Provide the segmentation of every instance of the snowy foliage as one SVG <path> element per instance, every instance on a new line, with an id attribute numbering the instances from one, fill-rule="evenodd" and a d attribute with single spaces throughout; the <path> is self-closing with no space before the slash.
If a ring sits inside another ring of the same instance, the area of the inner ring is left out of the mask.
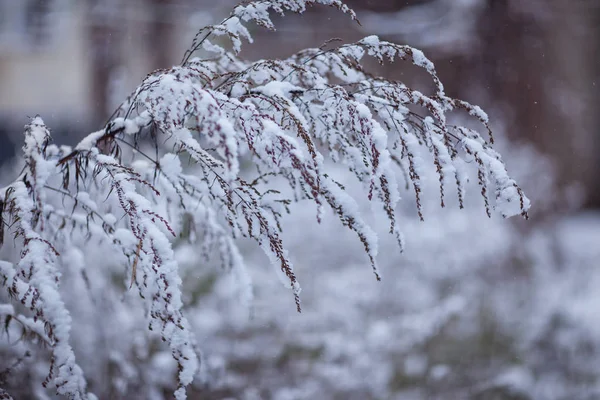
<path id="1" fill-rule="evenodd" d="M 274 29 L 268 13 L 301 12 L 313 2 L 333 6 L 355 19 L 354 13 L 338 0 L 273 0 L 239 4 L 221 24 L 200 29 L 180 66 L 150 73 L 101 130 L 89 135 L 73 148 L 52 144 L 49 130 L 37 116 L 25 128 L 24 169 L 18 178 L 0 192 L 2 240 L 13 237 L 21 256 L 0 262 L 0 284 L 13 303 L 0 306 L 0 315 L 7 334 L 21 332 L 28 340 L 46 345 L 50 356 L 44 385 L 71 399 L 96 398 L 92 393 L 103 388 L 88 387 L 85 378 L 99 371 L 83 371 L 76 359 L 72 343 L 94 345 L 94 320 L 73 322 L 71 312 L 81 306 L 113 313 L 114 323 L 122 323 L 130 338 L 104 336 L 102 340 L 125 341 L 109 345 L 108 361 L 121 375 L 110 392 L 119 397 L 158 378 L 126 361 L 133 352 L 138 359 L 153 357 L 149 364 L 171 365 L 169 361 L 148 353 L 157 337 L 168 346 L 176 376 L 175 397 L 182 400 L 195 377 L 201 377 L 199 348 L 183 308 L 192 295 L 181 291 L 186 285 L 174 248 L 182 240 L 196 245 L 196 257 L 218 261 L 236 278 L 240 297 L 251 306 L 253 293 L 249 276 L 237 242 L 244 238 L 252 239 L 261 247 L 295 300 L 297 311 L 301 311 L 300 283 L 283 240 L 285 217 L 293 203 L 312 201 L 318 223 L 332 213 L 358 237 L 377 280 L 381 280 L 377 260 L 379 239 L 361 209 L 362 197 L 382 207 L 391 234 L 402 250 L 403 240 L 398 213 L 401 182 L 412 189 L 419 219 L 425 218 L 423 173 L 432 164 L 439 180 L 439 203 L 443 208 L 454 191 L 458 207 L 463 208 L 469 175 L 476 176 L 488 216 L 495 210 L 504 217 L 527 214 L 530 202 L 507 172 L 499 154 L 493 150 L 488 116 L 476 106 L 447 96 L 432 63 L 418 50 L 368 37 L 355 43 L 304 50 L 285 59 L 248 62 L 237 57 L 243 41 L 252 41 L 247 22 Z M 369 55 L 382 63 L 405 59 L 429 73 L 436 89 L 429 96 L 397 82 L 373 76 L 363 69 L 360 62 Z M 446 122 L 448 113 L 462 109 L 480 122 L 485 134 Z M 350 171 L 363 190 L 353 195 L 334 176 L 339 167 Z M 143 306 L 146 316 L 121 315 L 125 306 Z M 460 308 L 460 300 L 439 305 L 440 316 Z M 67 302 L 64 296 L 65 281 L 81 292 Z M 152 335 L 141 334 L 138 325 L 147 326 Z M 160 399 L 160 391 L 147 395 Z"/>

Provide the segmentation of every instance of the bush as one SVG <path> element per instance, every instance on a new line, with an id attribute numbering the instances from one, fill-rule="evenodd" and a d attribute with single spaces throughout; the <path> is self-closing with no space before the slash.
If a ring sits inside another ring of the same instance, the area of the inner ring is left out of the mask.
<path id="1" fill-rule="evenodd" d="M 400 199 L 399 176 L 413 190 L 419 219 L 424 219 L 421 177 L 428 161 L 438 173 L 440 206 L 445 207 L 453 184 L 458 207 L 464 206 L 465 184 L 472 170 L 476 173 L 488 217 L 493 208 L 503 216 L 526 215 L 530 202 L 507 172 L 499 154 L 492 149 L 492 138 L 487 115 L 476 106 L 447 96 L 432 64 L 419 50 L 369 37 L 354 43 L 302 50 L 286 59 L 249 62 L 237 57 L 243 40 L 251 41 L 247 21 L 273 30 L 269 12 L 303 12 L 307 4 L 320 3 L 335 7 L 356 20 L 354 13 L 338 0 L 274 0 L 239 4 L 222 23 L 200 29 L 180 66 L 151 73 L 115 113 L 103 129 L 90 134 L 73 148 L 52 144 L 50 133 L 40 116 L 32 119 L 25 129 L 24 169 L 16 180 L 0 192 L 2 238 L 14 237 L 18 256 L 8 250 L 0 266 L 0 284 L 11 301 L 0 308 L 6 339 L 21 334 L 20 346 L 2 347 L 16 360 L 0 377 L 3 386 L 12 379 L 37 379 L 44 368 L 50 369 L 42 384 L 72 399 L 94 398 L 93 392 L 112 397 L 146 393 L 145 398 L 161 396 L 160 388 L 172 385 L 177 399 L 186 398 L 186 388 L 198 374 L 200 356 L 189 323 L 182 310 L 188 301 L 198 301 L 198 292 L 182 293 L 182 273 L 173 248 L 181 241 L 197 242 L 197 256 L 218 261 L 238 279 L 240 296 L 247 302 L 252 302 L 252 286 L 236 239 L 249 238 L 257 242 L 294 295 L 297 311 L 301 311 L 300 285 L 282 239 L 282 221 L 292 203 L 313 201 L 319 223 L 330 208 L 342 224 L 358 236 L 378 281 L 378 237 L 363 217 L 356 199 L 333 177 L 334 163 L 343 166 L 363 185 L 365 198 L 383 207 L 390 232 L 403 247 L 396 208 Z M 369 74 L 360 64 L 365 55 L 383 63 L 406 59 L 430 74 L 436 91 L 429 96 L 397 82 Z M 447 123 L 447 114 L 461 108 L 480 121 L 486 134 Z M 175 362 L 176 380 L 170 380 L 170 360 L 155 356 L 163 341 Z M 27 357 L 35 359 L 28 375 L 15 372 Z M 102 342 L 106 349 L 119 349 L 103 355 L 96 345 Z M 140 298 L 133 297 L 127 287 L 136 289 Z M 229 40 L 231 46 L 222 44 L 221 36 Z M 117 331 L 109 324 L 122 324 Z"/>

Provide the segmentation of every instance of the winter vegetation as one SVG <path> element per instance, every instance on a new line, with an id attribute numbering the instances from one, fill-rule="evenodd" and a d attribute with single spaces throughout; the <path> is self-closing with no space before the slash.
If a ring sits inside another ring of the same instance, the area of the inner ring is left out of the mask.
<path id="1" fill-rule="evenodd" d="M 518 229 L 497 217 L 526 216 L 531 203 L 508 173 L 499 153 L 494 150 L 490 120 L 481 108 L 447 95 L 433 65 L 420 50 L 370 36 L 349 45 L 334 41 L 279 59 L 248 61 L 238 56 L 243 43 L 252 41 L 249 24 L 275 29 L 269 14 L 301 13 L 314 3 L 333 7 L 357 21 L 356 14 L 339 0 L 271 0 L 239 4 L 222 23 L 201 28 L 179 66 L 151 72 L 99 131 L 91 133 L 73 147 L 55 144 L 41 116 L 32 118 L 25 128 L 21 170 L 15 180 L 0 191 L 0 227 L 1 231 L 0 292 L 0 398 L 52 398 L 55 394 L 71 399 L 224 397 L 293 399 L 313 397 L 331 390 L 347 398 L 383 398 L 428 378 L 432 397 L 444 391 L 457 399 L 478 380 L 484 393 L 506 383 L 530 387 L 530 376 L 523 365 L 481 365 L 454 379 L 448 359 L 460 357 L 443 336 L 491 340 L 497 321 L 487 320 L 486 332 L 456 321 L 479 321 L 496 293 L 488 290 L 489 304 L 474 304 L 495 265 L 518 258 L 514 249 L 519 243 Z M 362 60 L 370 58 L 380 63 L 405 62 L 424 70 L 431 82 L 429 94 L 369 73 Z M 267 383 L 283 368 L 297 368 L 300 381 L 276 387 Z M 276 368 L 263 368 L 250 356 L 260 349 Z M 504 339 L 499 351 L 513 361 L 511 337 Z M 262 375 L 254 387 L 247 381 L 249 370 Z M 470 373 L 488 370 L 488 381 Z M 269 275 L 261 267 L 271 263 Z M 458 291 L 442 289 L 459 285 Z"/>

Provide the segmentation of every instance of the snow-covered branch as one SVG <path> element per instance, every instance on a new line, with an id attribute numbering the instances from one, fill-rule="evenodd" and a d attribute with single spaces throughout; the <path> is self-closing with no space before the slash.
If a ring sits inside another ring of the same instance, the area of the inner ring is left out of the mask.
<path id="1" fill-rule="evenodd" d="M 1 283 L 12 299 L 28 308 L 35 319 L 43 321 L 52 356 L 49 379 L 59 394 L 78 399 L 88 398 L 84 376 L 70 345 L 71 318 L 60 293 L 63 250 L 86 245 L 69 238 L 68 229 L 81 231 L 91 240 L 104 240 L 123 261 L 124 288 L 135 286 L 146 305 L 150 327 L 168 345 L 177 365 L 177 399 L 185 399 L 185 389 L 197 373 L 199 364 L 194 337 L 183 311 L 182 279 L 173 249 L 174 240 L 190 225 L 189 241 L 197 242 L 204 258 L 215 254 L 238 276 L 244 298 L 250 301 L 253 294 L 242 257 L 234 239 L 246 236 L 256 241 L 292 292 L 300 312 L 300 285 L 282 238 L 282 221 L 292 202 L 313 201 L 319 222 L 328 207 L 359 238 L 378 281 L 381 277 L 377 266 L 378 238 L 361 213 L 357 201 L 328 171 L 334 162 L 344 166 L 364 185 L 364 198 L 381 205 L 389 221 L 389 229 L 402 248 L 403 240 L 396 208 L 401 197 L 398 174 L 404 175 L 413 188 L 418 215 L 423 219 L 421 172 L 428 158 L 438 173 L 442 208 L 450 190 L 456 192 L 462 209 L 469 160 L 474 157 L 473 172 L 477 174 L 489 216 L 493 207 L 505 217 L 528 214 L 529 201 L 508 174 L 500 157 L 493 149 L 488 116 L 476 106 L 448 97 L 432 63 L 419 50 L 383 41 L 374 36 L 330 49 L 308 49 L 281 60 L 244 61 L 237 57 L 243 40 L 252 41 L 246 22 L 274 29 L 268 13 L 301 12 L 313 2 L 333 6 L 355 18 L 354 13 L 338 0 L 281 0 L 251 2 L 237 7 L 223 23 L 201 29 L 181 65 L 150 74 L 102 130 L 89 135 L 73 148 L 54 146 L 42 119 L 36 116 L 26 128 L 24 152 L 26 168 L 19 178 L 3 190 L 0 200 L 2 231 L 20 239 L 21 257 L 17 264 L 0 262 Z M 360 63 L 369 56 L 382 63 L 405 59 L 428 72 L 436 89 L 430 96 L 409 88 L 405 84 L 369 74 Z M 461 108 L 480 121 L 486 134 L 447 124 L 447 114 Z M 216 44 L 222 35 L 230 39 L 232 45 Z M 194 57 L 201 50 L 207 56 Z"/>

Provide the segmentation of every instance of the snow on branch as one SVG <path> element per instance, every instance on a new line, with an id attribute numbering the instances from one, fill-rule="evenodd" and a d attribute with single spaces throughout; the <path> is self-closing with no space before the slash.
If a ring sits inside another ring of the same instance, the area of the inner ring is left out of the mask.
<path id="1" fill-rule="evenodd" d="M 225 267 L 238 275 L 244 298 L 251 302 L 252 292 L 243 259 L 234 239 L 241 237 L 254 239 L 292 291 L 297 307 L 301 312 L 300 285 L 282 239 L 282 220 L 292 202 L 313 201 L 318 223 L 328 207 L 360 240 L 377 280 L 381 277 L 377 266 L 378 238 L 361 214 L 356 200 L 327 171 L 332 162 L 344 165 L 364 186 L 365 198 L 380 204 L 389 220 L 389 232 L 404 246 L 396 209 L 400 198 L 400 174 L 412 188 L 419 217 L 423 219 L 421 176 L 428 158 L 439 175 L 440 203 L 443 208 L 450 191 L 455 191 L 461 209 L 465 195 L 465 157 L 472 158 L 488 216 L 494 208 L 504 217 L 526 215 L 531 203 L 508 174 L 500 156 L 491 148 L 493 142 L 487 115 L 478 107 L 447 96 L 432 63 L 419 50 L 379 40 L 376 36 L 325 50 L 321 48 L 303 50 L 284 59 L 249 62 L 237 58 L 243 40 L 252 41 L 246 22 L 274 29 L 268 13 L 301 12 L 313 2 L 333 6 L 355 18 L 354 13 L 338 0 L 280 0 L 251 2 L 236 7 L 223 23 L 201 29 L 181 65 L 149 74 L 103 129 L 89 135 L 73 148 L 53 145 L 47 128 L 38 116 L 25 129 L 24 157 L 27 165 L 19 178 L 0 193 L 2 238 L 9 232 L 23 242 L 19 263 L 0 262 L 0 283 L 14 301 L 22 303 L 45 328 L 44 335 L 53 356 L 47 382 L 69 398 L 89 398 L 84 377 L 70 345 L 71 317 L 61 297 L 60 250 L 73 246 L 61 232 L 71 223 L 93 237 L 101 237 L 128 261 L 126 288 L 135 286 L 148 307 L 149 327 L 168 345 L 178 367 L 177 399 L 185 398 L 185 387 L 192 382 L 199 365 L 193 334 L 183 312 L 182 282 L 172 248 L 174 240 L 189 223 L 203 258 L 216 253 Z M 425 70 L 432 78 L 436 91 L 428 96 L 401 83 L 369 74 L 360 63 L 369 56 L 382 63 L 406 60 Z M 480 121 L 486 134 L 447 124 L 447 113 L 461 108 Z M 228 36 L 231 48 L 215 44 L 215 37 Z M 209 54 L 206 58 L 193 56 L 199 51 Z"/>
<path id="2" fill-rule="evenodd" d="M 76 363 L 74 353 L 70 343 L 71 317 L 59 292 L 60 270 L 56 264 L 58 253 L 55 247 L 44 234 L 47 229 L 43 216 L 50 206 L 46 202 L 46 194 L 45 185 L 55 172 L 56 162 L 51 156 L 54 148 L 48 149 L 50 134 L 40 117 L 35 117 L 26 127 L 23 151 L 26 165 L 21 178 L 6 189 L 2 201 L 2 212 L 9 214 L 15 234 L 23 240 L 20 262 L 16 265 L 5 262 L 0 262 L 0 278 L 10 297 L 22 304 L 32 312 L 34 321 L 40 320 L 43 324 L 47 341 L 51 344 L 52 354 L 50 371 L 43 385 L 51 384 L 57 389 L 57 393 L 67 395 L 74 399 L 86 399 L 86 383 L 81 369 Z"/>

